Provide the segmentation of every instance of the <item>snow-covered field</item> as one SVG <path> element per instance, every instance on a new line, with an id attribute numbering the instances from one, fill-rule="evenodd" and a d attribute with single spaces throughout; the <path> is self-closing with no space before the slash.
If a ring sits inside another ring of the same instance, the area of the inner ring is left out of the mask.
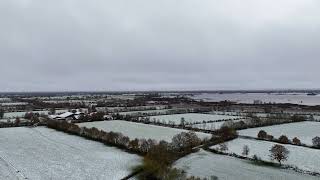
<path id="1" fill-rule="evenodd" d="M 248 129 L 239 131 L 239 135 L 244 135 L 246 136 L 257 137 L 258 131 L 262 130 L 266 131 L 268 134 L 272 135 L 276 138 L 280 137 L 281 135 L 285 135 L 291 140 L 295 137 L 300 138 L 301 142 L 308 145 L 312 145 L 312 139 L 317 136 L 320 136 L 320 122 L 311 122 L 307 121 L 305 122 L 291 123 L 287 124 L 277 125 L 264 127 Z"/>
<path id="2" fill-rule="evenodd" d="M 11 118 L 20 117 L 24 117 L 27 112 L 7 112 L 9 113 L 4 113 L 4 118 Z M 46 115 L 50 112 L 48 111 L 31 111 L 34 113 L 44 114 Z"/>
<path id="3" fill-rule="evenodd" d="M 157 113 L 165 113 L 169 110 L 165 109 L 163 110 L 152 110 L 136 111 L 120 112 L 118 113 L 121 115 L 138 115 L 142 114 L 140 115 L 145 115 Z"/>
<path id="4" fill-rule="evenodd" d="M 0 103 L 1 106 L 13 106 L 26 105 L 29 103 L 25 102 L 8 102 L 6 103 Z"/>
<path id="5" fill-rule="evenodd" d="M 180 124 L 182 118 L 184 118 L 185 122 L 191 123 L 207 121 L 212 121 L 232 119 L 238 119 L 242 117 L 237 116 L 219 115 L 208 114 L 192 113 L 187 113 L 185 114 L 178 114 L 168 115 L 154 116 L 150 116 L 150 120 L 154 120 L 167 123 L 172 122 L 173 122 L 176 124 Z"/>
<path id="6" fill-rule="evenodd" d="M 290 151 L 288 161 L 283 162 L 283 164 L 294 166 L 296 166 L 301 169 L 320 173 L 320 150 L 290 145 L 282 145 L 284 146 Z M 249 156 L 250 157 L 254 156 L 252 155 L 256 155 L 259 157 L 263 160 L 267 161 L 271 161 L 269 156 L 270 154 L 269 150 L 270 150 L 272 146 L 276 144 L 276 143 L 264 141 L 263 141 L 238 138 L 234 140 L 227 143 L 228 149 L 227 153 L 234 153 L 240 155 L 242 154 L 243 148 L 244 145 L 248 145 L 249 149 L 250 149 Z M 214 146 L 210 148 L 216 149 L 217 147 L 218 146 Z"/>
<path id="7" fill-rule="evenodd" d="M 221 121 L 219 122 L 205 123 L 198 124 L 188 125 L 194 128 L 197 128 L 203 130 L 215 130 L 219 129 L 223 126 L 226 125 L 227 127 L 228 122 L 236 122 L 241 120 L 232 120 L 234 121 L 230 120 L 232 121 Z"/>
<path id="8" fill-rule="evenodd" d="M 140 139 L 144 138 L 147 139 L 153 139 L 158 141 L 163 140 L 170 142 L 173 137 L 174 136 L 182 132 L 187 132 L 187 131 L 179 129 L 150 125 L 125 121 L 117 120 L 113 120 L 115 121 L 103 121 L 95 122 L 79 123 L 78 125 L 82 127 L 89 127 L 87 128 L 95 127 L 99 129 L 103 130 L 107 132 L 113 131 L 114 132 L 119 132 L 126 136 L 127 136 L 131 139 L 137 138 Z M 211 134 L 209 134 L 201 133 L 197 132 L 198 137 L 203 139 L 206 138 L 211 138 Z"/>
<path id="9" fill-rule="evenodd" d="M 198 100 L 202 100 L 208 102 L 218 102 L 228 100 L 226 101 L 231 101 L 239 103 L 244 103 L 253 104 L 255 100 L 260 100 L 265 103 L 288 103 L 306 105 L 320 105 L 320 95 L 313 96 L 309 96 L 305 93 L 287 94 L 289 93 L 283 94 L 279 94 L 257 93 L 226 93 L 222 94 L 216 93 L 200 93 L 202 94 L 197 94 L 193 96 L 190 97 L 193 99 Z"/>
<path id="10" fill-rule="evenodd" d="M 105 179 L 118 180 L 126 176 L 131 173 L 131 168 L 141 162 L 141 158 L 139 156 L 127 153 L 115 148 L 106 146 L 104 144 L 92 141 L 79 137 L 70 135 L 43 127 L 33 128 L 19 127 L 21 128 L 4 128 L 0 129 L 0 179 L 18 179 L 24 176 L 29 179 L 36 180 L 48 179 L 55 180 L 67 179 L 76 180 L 85 180 L 89 179 L 96 180 Z M 15 169 L 20 171 L 20 173 L 15 172 Z"/>
<path id="11" fill-rule="evenodd" d="M 210 176 L 215 176 L 219 178 L 219 180 L 303 180 L 315 180 L 320 178 L 318 177 L 312 177 L 314 176 L 300 174 L 290 170 L 279 169 L 270 167 L 262 166 L 258 166 L 253 164 L 249 161 L 235 158 L 227 156 L 218 155 L 202 150 L 200 151 L 189 155 L 179 160 L 175 163 L 175 167 L 185 170 L 189 176 L 193 175 L 194 176 L 202 177 L 202 178 L 206 177 L 210 179 Z"/>

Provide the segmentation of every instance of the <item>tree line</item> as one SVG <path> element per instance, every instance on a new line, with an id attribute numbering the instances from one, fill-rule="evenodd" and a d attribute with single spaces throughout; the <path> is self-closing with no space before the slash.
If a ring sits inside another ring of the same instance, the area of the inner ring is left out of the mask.
<path id="1" fill-rule="evenodd" d="M 195 132 L 190 131 L 188 132 L 183 132 L 174 136 L 171 142 L 162 141 L 158 142 L 154 140 L 150 139 L 130 139 L 129 137 L 117 132 L 106 132 L 93 127 L 92 128 L 80 127 L 78 125 L 64 121 L 48 120 L 47 125 L 50 128 L 65 132 L 71 134 L 80 136 L 89 139 L 101 142 L 109 146 L 114 146 L 124 150 L 128 152 L 139 154 L 144 156 L 143 164 L 135 169 L 135 170 L 140 172 L 138 177 L 141 179 L 151 179 L 160 180 L 165 179 L 170 177 L 174 179 L 180 177 L 184 177 L 185 175 L 182 171 L 172 168 L 172 163 L 179 158 L 184 156 L 187 154 L 194 152 L 194 147 L 198 146 L 205 142 L 195 135 Z"/>

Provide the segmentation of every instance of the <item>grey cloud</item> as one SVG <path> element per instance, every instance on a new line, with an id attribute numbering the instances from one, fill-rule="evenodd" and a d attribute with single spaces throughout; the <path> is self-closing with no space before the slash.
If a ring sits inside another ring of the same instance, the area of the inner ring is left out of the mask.
<path id="1" fill-rule="evenodd" d="M 318 10 L 320 3 L 316 0 L 282 0 L 278 1 L 260 0 L 247 0 L 243 1 L 231 0 L 221 1 L 215 0 L 193 1 L 168 0 L 160 1 L 140 0 L 136 1 L 64 0 L 49 1 L 45 0 L 1 0 L 0 5 L 0 57 L 1 65 L 0 78 L 1 82 L 0 91 L 43 91 L 66 90 L 165 90 L 234 89 L 291 88 L 319 88 L 318 72 L 320 52 L 320 14 Z"/>

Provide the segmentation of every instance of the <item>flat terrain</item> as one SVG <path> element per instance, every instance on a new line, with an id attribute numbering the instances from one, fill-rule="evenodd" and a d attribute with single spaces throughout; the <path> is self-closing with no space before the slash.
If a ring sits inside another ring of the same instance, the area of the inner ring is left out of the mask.
<path id="1" fill-rule="evenodd" d="M 216 93 L 203 93 L 195 95 L 190 97 L 196 100 L 201 100 L 209 102 L 231 101 L 239 103 L 244 103 L 253 104 L 255 100 L 261 100 L 262 102 L 269 103 L 289 103 L 294 104 L 309 105 L 313 106 L 316 105 L 320 105 L 320 95 L 313 96 L 309 96 L 305 93 L 301 93 L 289 94 L 289 93 L 278 95 L 280 94 L 274 93 L 270 93 L 272 94 L 266 93 L 222 93 L 224 94 Z"/>
<path id="2" fill-rule="evenodd" d="M 228 124 L 228 122 L 232 122 L 241 121 L 239 120 L 235 120 L 231 121 L 222 121 L 219 122 L 205 123 L 198 124 L 188 125 L 194 128 L 202 129 L 203 130 L 215 130 L 219 129 L 223 126 L 224 126 Z"/>
<path id="3" fill-rule="evenodd" d="M 27 112 L 7 112 L 9 113 L 4 113 L 4 118 L 11 118 L 20 117 L 24 117 Z M 47 115 L 49 111 L 31 111 L 34 113 L 44 114 Z"/>
<path id="4" fill-rule="evenodd" d="M 320 136 L 320 122 L 311 122 L 307 121 L 305 122 L 291 123 L 287 124 L 270 126 L 257 128 L 248 129 L 239 131 L 239 135 L 243 135 L 247 136 L 256 137 L 259 131 L 262 130 L 266 131 L 268 134 L 272 135 L 276 138 L 280 137 L 282 135 L 286 135 L 291 141 L 294 137 L 298 137 L 301 141 L 303 143 L 308 145 L 312 145 L 312 139 L 317 136 Z"/>
<path id="5" fill-rule="evenodd" d="M 174 123 L 175 124 L 180 124 L 182 118 L 184 118 L 185 121 L 189 123 L 201 122 L 206 121 L 210 121 L 225 120 L 229 120 L 241 118 L 242 117 L 237 116 L 221 115 L 206 114 L 194 113 L 188 113 L 184 114 L 178 114 L 168 115 L 154 116 L 150 116 L 150 120 L 158 120 L 161 122 L 169 123 L 170 121 Z"/>
<path id="6" fill-rule="evenodd" d="M 136 111 L 120 112 L 118 113 L 121 115 L 140 115 L 138 114 L 145 115 L 157 113 L 165 113 L 169 110 L 168 109 L 165 109 L 161 110 L 148 110 Z"/>
<path id="7" fill-rule="evenodd" d="M 117 120 L 113 121 L 102 121 L 94 122 L 80 123 L 77 125 L 84 127 L 84 126 L 89 128 L 94 127 L 103 130 L 107 132 L 113 131 L 114 132 L 119 132 L 126 136 L 127 136 L 131 139 L 137 138 L 139 139 L 143 138 L 148 139 L 153 139 L 158 141 L 163 140 L 168 141 L 166 142 L 171 142 L 172 137 L 182 132 L 187 132 L 187 131 L 179 129 L 158 126 L 132 122 Z M 199 133 L 197 132 L 198 137 L 203 138 L 201 139 L 207 138 L 211 138 L 211 134 Z"/>
<path id="8" fill-rule="evenodd" d="M 290 152 L 289 156 L 288 161 L 283 162 L 283 164 L 294 166 L 296 166 L 301 169 L 304 170 L 320 173 L 320 150 L 290 145 L 284 145 Z M 263 160 L 267 161 L 271 161 L 270 156 L 269 158 L 270 153 L 269 151 L 274 144 L 276 144 L 276 143 L 264 141 L 253 140 L 247 139 L 238 138 L 227 143 L 228 149 L 227 153 L 234 153 L 240 155 L 242 154 L 243 148 L 244 145 L 248 145 L 249 149 L 250 149 L 249 156 L 250 158 L 254 155 L 256 155 Z M 216 146 L 211 147 L 215 149 L 218 147 Z"/>
<path id="9" fill-rule="evenodd" d="M 200 151 L 189 155 L 179 160 L 175 163 L 175 167 L 182 169 L 186 171 L 188 175 L 199 176 L 203 178 L 206 177 L 210 179 L 212 175 L 216 176 L 221 180 L 303 180 L 315 180 L 320 178 L 308 175 L 300 174 L 293 171 L 263 166 L 257 166 L 246 160 L 243 160 L 227 156 L 218 155 L 202 150 Z"/>
<path id="10" fill-rule="evenodd" d="M 115 148 L 106 146 L 104 144 L 92 141 L 79 137 L 70 135 L 43 127 L 33 128 L 20 127 L 22 128 L 4 128 L 0 129 L 0 179 L 16 179 L 26 177 L 33 180 L 51 179 L 54 180 L 68 179 L 73 180 L 85 180 L 90 179 L 94 180 L 107 179 L 118 180 L 130 174 L 132 167 L 139 164 L 142 160 L 139 156 L 127 153 Z M 16 173 L 17 169 L 21 173 Z"/>

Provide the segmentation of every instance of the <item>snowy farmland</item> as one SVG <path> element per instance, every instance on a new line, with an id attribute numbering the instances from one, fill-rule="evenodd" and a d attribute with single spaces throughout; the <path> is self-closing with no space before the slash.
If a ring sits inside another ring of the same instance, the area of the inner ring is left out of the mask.
<path id="1" fill-rule="evenodd" d="M 141 115 L 156 114 L 162 114 L 167 112 L 169 110 L 167 109 L 164 109 L 160 110 L 150 110 L 136 111 L 120 112 L 118 113 L 121 115 Z"/>
<path id="2" fill-rule="evenodd" d="M 285 161 L 283 164 L 294 166 L 296 166 L 300 169 L 320 173 L 320 150 L 290 145 L 282 145 L 285 146 L 290 152 L 288 160 L 289 161 Z M 238 155 L 241 155 L 243 150 L 243 145 L 248 145 L 249 149 L 250 149 L 249 156 L 250 158 L 254 155 L 256 155 L 263 160 L 267 161 L 271 161 L 269 156 L 270 154 L 269 150 L 270 150 L 272 146 L 276 144 L 276 143 L 264 141 L 255 140 L 238 138 L 232 141 L 228 142 L 227 143 L 228 151 L 226 152 L 230 153 L 234 153 Z M 217 146 L 213 146 L 212 149 L 216 149 L 219 147 Z"/>
<path id="3" fill-rule="evenodd" d="M 220 115 L 207 114 L 193 113 L 189 113 L 185 114 L 178 114 L 168 115 L 154 116 L 150 116 L 150 120 L 154 120 L 166 123 L 172 122 L 177 125 L 178 124 L 180 124 L 182 118 L 184 118 L 185 122 L 190 123 L 200 123 L 208 121 L 228 120 L 232 120 L 241 118 L 243 117 L 238 116 Z"/>
<path id="4" fill-rule="evenodd" d="M 242 121 L 240 120 L 233 120 L 229 121 L 223 121 L 217 122 L 207 123 L 203 123 L 199 124 L 187 125 L 193 128 L 197 128 L 203 130 L 215 130 L 219 129 L 223 126 L 228 126 L 228 122 L 233 122 Z"/>
<path id="5" fill-rule="evenodd" d="M 19 179 L 26 177 L 33 180 L 50 179 L 54 180 L 67 179 L 75 180 L 84 179 L 110 179 L 118 180 L 130 174 L 133 166 L 137 165 L 142 161 L 139 156 L 127 153 L 112 147 L 105 146 L 104 144 L 92 141 L 79 137 L 70 135 L 50 129 L 42 127 L 34 128 L 29 128 L 22 127 L 18 128 L 4 128 L 0 129 L 0 179 Z M 17 169 L 21 173 L 16 173 Z"/>
<path id="6" fill-rule="evenodd" d="M 280 137 L 281 135 L 285 135 L 291 140 L 295 137 L 299 138 L 302 141 L 300 142 L 308 145 L 312 145 L 312 138 L 317 137 L 315 136 L 320 136 L 320 122 L 311 122 L 307 121 L 305 122 L 291 123 L 287 124 L 277 125 L 264 127 L 248 129 L 239 131 L 239 135 L 249 136 L 253 137 L 257 137 L 258 131 L 262 130 L 266 131 L 268 134 L 272 135 L 276 138 Z"/>
<path id="7" fill-rule="evenodd" d="M 189 155 L 179 160 L 175 163 L 175 167 L 186 171 L 189 176 L 197 176 L 202 178 L 206 177 L 210 179 L 210 176 L 215 176 L 219 178 L 219 180 L 277 180 L 302 180 L 300 179 L 309 180 L 315 180 L 320 178 L 318 177 L 297 173 L 293 171 L 263 166 L 258 166 L 251 163 L 250 161 L 239 159 L 232 157 L 214 154 L 203 150 Z"/>
<path id="8" fill-rule="evenodd" d="M 170 142 L 173 137 L 174 136 L 182 132 L 187 132 L 187 131 L 179 129 L 150 125 L 139 123 L 130 122 L 118 120 L 113 120 L 115 121 L 101 121 L 95 122 L 79 123 L 78 125 L 82 127 L 86 127 L 88 128 L 95 127 L 101 130 L 103 130 L 107 132 L 113 131 L 114 132 L 119 132 L 126 136 L 127 136 L 131 139 L 137 138 L 140 139 L 144 138 L 147 139 L 153 139 L 158 141 L 163 140 Z M 198 137 L 203 139 L 206 138 L 211 138 L 211 134 L 209 134 L 201 133 L 197 132 Z"/>
<path id="9" fill-rule="evenodd" d="M 29 113 L 27 112 L 7 112 L 9 113 L 4 113 L 4 118 L 11 118 L 20 117 L 24 117 L 26 113 Z M 48 115 L 49 111 L 32 111 L 30 112 L 36 113 Z"/>

